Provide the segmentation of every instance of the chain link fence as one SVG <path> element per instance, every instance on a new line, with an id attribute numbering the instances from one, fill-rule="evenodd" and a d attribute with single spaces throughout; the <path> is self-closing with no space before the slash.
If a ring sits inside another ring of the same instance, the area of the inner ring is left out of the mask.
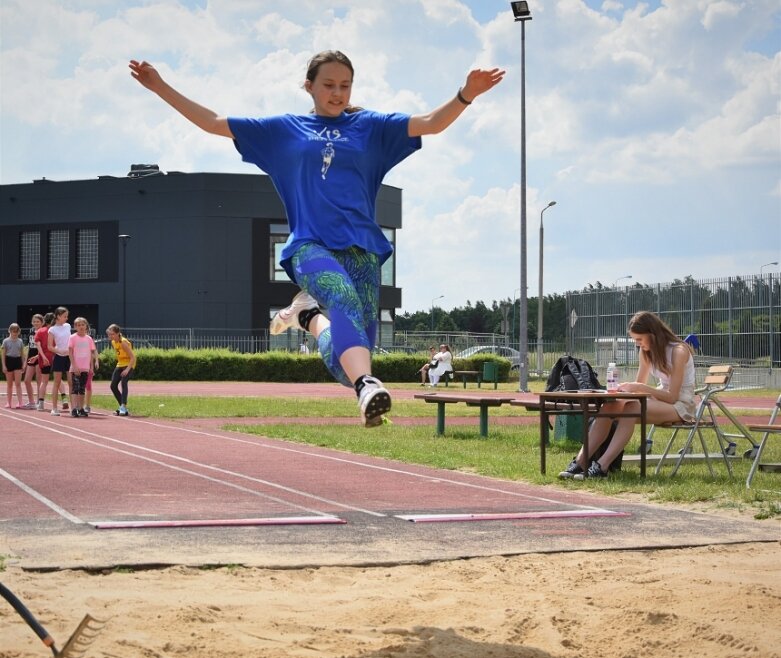
<path id="1" fill-rule="evenodd" d="M 528 371 L 545 377 L 561 354 L 569 353 L 588 360 L 595 368 L 603 370 L 609 362 L 616 362 L 629 376 L 638 363 L 636 346 L 626 335 L 627 323 L 634 313 L 643 310 L 655 311 L 680 337 L 695 335 L 699 346 L 694 360 L 700 377 L 711 364 L 728 363 L 736 367 L 735 387 L 781 387 L 781 273 L 702 280 L 689 279 L 667 283 L 618 287 L 602 287 L 566 294 L 568 324 L 566 342 L 543 341 L 543 362 L 539 365 L 536 339 L 528 342 Z M 273 350 L 299 351 L 307 336 L 302 332 L 290 331 L 278 336 L 270 336 L 267 328 L 238 330 L 186 328 L 128 328 L 125 333 L 137 347 L 182 348 L 228 348 L 243 354 Z M 396 331 L 391 342 L 377 351 L 427 352 L 430 346 L 449 344 L 454 354 L 480 346 L 492 348 L 518 366 L 518 337 L 498 333 Z M 316 346 L 310 336 L 307 347 L 314 351 Z"/>
<path id="2" fill-rule="evenodd" d="M 605 367 L 610 360 L 629 368 L 637 366 L 637 352 L 632 341 L 626 337 L 626 329 L 632 314 L 644 310 L 655 312 L 682 338 L 693 334 L 698 345 L 695 361 L 699 371 L 718 363 L 729 363 L 737 368 L 736 378 L 737 387 L 767 386 L 778 380 L 781 367 L 781 274 L 769 273 L 763 276 L 754 275 L 702 280 L 693 279 L 643 286 L 599 288 L 567 293 L 568 336 L 567 351 L 591 360 L 596 366 Z"/>

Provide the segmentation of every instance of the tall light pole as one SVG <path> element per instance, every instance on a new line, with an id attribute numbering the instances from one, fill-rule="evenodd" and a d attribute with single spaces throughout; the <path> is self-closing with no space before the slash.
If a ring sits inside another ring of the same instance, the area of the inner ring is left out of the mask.
<path id="1" fill-rule="evenodd" d="M 773 298 L 772 281 L 772 277 L 768 286 L 769 292 L 769 301 L 768 305 L 769 315 L 768 331 L 770 367 L 772 368 L 774 356 L 773 326 L 772 307 Z M 760 297 L 759 304 L 761 309 L 762 305 L 762 286 L 764 285 L 763 270 L 765 267 L 778 266 L 779 262 L 775 261 L 760 266 Z"/>
<path id="2" fill-rule="evenodd" d="M 444 298 L 444 295 L 440 295 L 440 296 L 433 298 L 431 304 L 431 327 L 432 333 L 434 330 L 434 302 L 440 299 Z"/>
<path id="3" fill-rule="evenodd" d="M 127 266 L 127 244 L 131 237 L 129 234 L 120 234 L 118 237 L 121 242 L 123 255 L 122 260 L 122 329 L 125 330 L 127 326 L 127 317 L 126 313 L 127 301 Z"/>
<path id="4" fill-rule="evenodd" d="M 626 279 L 633 279 L 632 275 L 628 275 L 617 278 L 614 282 L 612 287 L 616 288 L 619 281 Z"/>
<path id="5" fill-rule="evenodd" d="M 526 205 L 526 128 L 525 105 L 525 22 L 532 19 L 527 1 L 515 1 L 510 3 L 515 22 L 521 22 L 521 175 L 520 190 L 521 194 L 520 211 L 520 286 L 519 319 L 519 391 L 524 392 L 528 391 L 528 309 L 526 232 L 527 228 Z"/>
<path id="6" fill-rule="evenodd" d="M 540 217 L 539 240 L 539 264 L 538 287 L 538 310 L 537 333 L 537 366 L 538 376 L 542 377 L 543 371 L 543 275 L 543 250 L 544 238 L 543 215 L 546 210 L 552 206 L 556 205 L 557 201 L 551 201 L 541 210 Z"/>

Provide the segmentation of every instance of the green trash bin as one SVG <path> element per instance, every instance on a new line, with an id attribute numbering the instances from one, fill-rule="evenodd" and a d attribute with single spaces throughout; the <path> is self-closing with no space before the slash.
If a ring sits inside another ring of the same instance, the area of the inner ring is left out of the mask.
<path id="1" fill-rule="evenodd" d="M 494 362 L 483 362 L 482 382 L 494 382 L 494 389 L 497 389 L 498 379 L 498 364 Z"/>
<path id="2" fill-rule="evenodd" d="M 554 440 L 560 441 L 569 440 L 583 443 L 584 432 L 583 428 L 584 424 L 584 418 L 582 414 L 574 414 L 570 415 L 558 415 L 555 417 L 554 434 Z"/>

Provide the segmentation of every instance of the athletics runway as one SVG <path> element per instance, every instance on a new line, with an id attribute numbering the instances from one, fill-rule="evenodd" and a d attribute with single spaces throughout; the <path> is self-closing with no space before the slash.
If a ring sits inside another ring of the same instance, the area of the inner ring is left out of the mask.
<path id="1" fill-rule="evenodd" d="M 31 569 L 83 568 L 102 569 L 119 566 L 206 565 L 236 564 L 275 567 L 394 564 L 493 555 L 628 548 L 636 549 L 755 541 L 778 541 L 779 527 L 765 523 L 727 519 L 654 506 L 640 505 L 557 487 L 535 486 L 428 468 L 174 422 L 94 414 L 86 420 L 26 411 L 0 410 L 0 552 L 14 564 Z"/>

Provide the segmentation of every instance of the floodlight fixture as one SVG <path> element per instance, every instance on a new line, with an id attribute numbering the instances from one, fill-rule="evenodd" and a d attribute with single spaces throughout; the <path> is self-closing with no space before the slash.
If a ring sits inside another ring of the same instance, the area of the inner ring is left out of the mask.
<path id="1" fill-rule="evenodd" d="M 524 1 L 514 1 L 510 2 L 511 8 L 516 21 L 532 20 L 532 17 L 528 6 L 528 2 Z"/>

